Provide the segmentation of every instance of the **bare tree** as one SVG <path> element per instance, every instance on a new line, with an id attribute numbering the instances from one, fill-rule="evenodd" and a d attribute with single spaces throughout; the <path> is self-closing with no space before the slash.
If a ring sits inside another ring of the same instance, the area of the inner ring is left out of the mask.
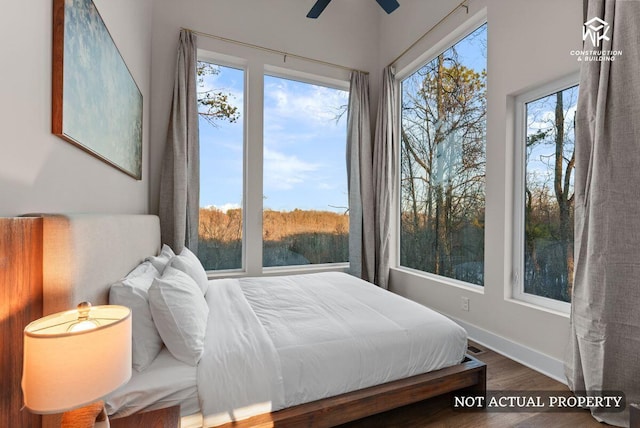
<path id="1" fill-rule="evenodd" d="M 455 267 L 471 253 L 479 251 L 482 257 L 483 232 L 477 233 L 481 242 L 469 246 L 463 235 L 474 227 L 483 228 L 484 213 L 485 118 L 486 114 L 485 89 L 486 74 L 464 66 L 459 60 L 455 48 L 451 48 L 423 67 L 403 82 L 402 131 L 401 137 L 402 149 L 402 174 L 403 246 L 401 253 L 404 265 L 451 277 L 456 277 Z"/>
<path id="2" fill-rule="evenodd" d="M 532 163 L 534 169 L 537 161 L 546 166 L 546 173 L 527 171 L 525 191 L 525 231 L 526 235 L 525 252 L 525 277 L 530 288 L 529 292 L 547 297 L 569 301 L 573 282 L 573 173 L 575 165 L 574 141 L 575 97 L 576 91 L 568 89 L 529 103 L 527 107 L 528 128 L 534 126 L 538 129 L 529 129 L 527 137 L 527 164 Z"/>

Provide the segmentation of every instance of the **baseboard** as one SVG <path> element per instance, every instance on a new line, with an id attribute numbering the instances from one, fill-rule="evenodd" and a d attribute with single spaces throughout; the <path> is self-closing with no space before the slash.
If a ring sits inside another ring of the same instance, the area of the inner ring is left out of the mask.
<path id="1" fill-rule="evenodd" d="M 457 323 L 467 330 L 470 339 L 492 350 L 566 385 L 567 381 L 564 374 L 564 365 L 563 361 L 556 359 L 526 346 L 516 343 L 494 333 L 478 327 L 456 318 L 451 318 Z"/>

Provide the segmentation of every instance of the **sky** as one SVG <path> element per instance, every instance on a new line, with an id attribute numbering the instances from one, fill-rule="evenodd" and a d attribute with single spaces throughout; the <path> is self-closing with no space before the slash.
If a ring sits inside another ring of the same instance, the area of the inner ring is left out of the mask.
<path id="1" fill-rule="evenodd" d="M 555 149 L 554 136 L 552 132 L 544 141 L 529 149 L 526 155 L 526 162 L 527 180 L 538 183 L 538 185 L 545 184 L 553 196 L 553 180 L 555 157 Z M 526 108 L 527 122 L 526 127 L 527 137 L 534 135 L 539 132 L 553 129 L 555 122 L 556 97 L 555 93 L 527 103 Z M 563 95 L 565 143 L 565 158 L 570 157 L 573 151 L 575 135 L 574 128 L 574 119 L 577 106 L 578 86 L 573 86 L 562 91 Z M 575 174 L 571 175 L 570 186 L 572 189 Z M 564 169 L 567 165 L 566 159 L 563 161 Z"/>
<path id="2" fill-rule="evenodd" d="M 346 113 L 336 120 L 340 111 L 346 110 L 349 92 L 266 75 L 264 79 L 263 190 L 265 209 L 290 211 L 294 209 L 331 211 L 344 213 L 348 204 L 345 152 L 346 148 Z M 200 117 L 201 188 L 200 193 L 200 207 L 215 206 L 224 210 L 241 206 L 243 194 L 243 137 L 244 119 L 243 103 L 244 71 L 220 66 L 218 74 L 205 77 L 205 89 L 213 89 L 229 94 L 229 102 L 238 108 L 240 116 L 237 122 L 217 121 L 216 128 Z"/>
<path id="3" fill-rule="evenodd" d="M 541 184 L 545 183 L 553 189 L 553 180 L 555 147 L 552 134 L 527 152 L 526 167 L 529 180 L 533 180 Z M 459 60 L 462 64 L 479 72 L 486 67 L 486 48 L 486 41 L 487 27 L 485 23 L 468 36 L 464 38 L 455 45 Z M 555 108 L 556 98 L 554 94 L 527 103 L 527 113 L 526 134 L 530 136 L 542 130 L 546 130 L 553 126 L 555 119 Z M 574 132 L 573 121 L 577 105 L 578 87 L 574 86 L 563 91 L 563 98 L 565 114 L 565 134 L 567 141 L 565 153 L 566 157 L 570 157 L 573 147 Z M 421 80 L 412 81 L 407 77 L 405 86 L 402 90 L 410 93 L 418 89 L 414 85 Z M 570 183 L 573 187 L 573 175 Z M 567 162 L 565 160 L 564 164 L 566 169 Z"/>
<path id="4" fill-rule="evenodd" d="M 431 126 L 426 130 L 423 122 L 425 114 L 421 108 L 413 108 L 412 98 L 422 99 L 418 95 L 423 89 L 423 81 L 425 75 L 436 70 L 439 55 L 435 55 L 419 69 L 402 81 L 402 102 L 405 107 L 402 112 L 403 128 L 416 139 L 421 139 L 425 142 L 428 136 L 434 132 L 435 126 Z M 486 47 L 487 25 L 483 24 L 453 45 L 457 55 L 455 59 L 459 64 L 480 74 L 487 69 Z M 446 171 L 439 174 L 434 173 L 431 179 L 443 182 L 455 174 L 463 164 L 465 154 L 462 144 L 462 140 L 458 138 L 459 132 L 450 132 L 446 140 L 438 144 L 437 153 L 454 153 L 447 156 L 447 166 Z M 452 46 L 444 50 L 444 67 L 451 67 L 453 63 Z M 424 186 L 420 180 L 413 180 L 416 188 L 424 190 Z M 452 124 L 448 122 L 443 126 L 446 130 Z M 402 195 L 403 201 L 408 200 L 408 196 Z M 422 169 L 418 174 L 428 174 Z M 431 109 L 435 110 L 435 106 L 431 105 Z"/>

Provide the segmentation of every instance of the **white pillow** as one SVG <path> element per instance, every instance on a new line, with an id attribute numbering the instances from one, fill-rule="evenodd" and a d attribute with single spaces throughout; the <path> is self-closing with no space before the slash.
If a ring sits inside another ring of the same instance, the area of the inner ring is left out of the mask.
<path id="1" fill-rule="evenodd" d="M 179 255 L 172 257 L 168 264 L 168 265 L 185 273 L 191 277 L 201 289 L 203 296 L 206 292 L 208 287 L 208 278 L 205 270 L 200 261 L 195 254 L 185 247 Z"/>
<path id="2" fill-rule="evenodd" d="M 170 259 L 175 256 L 174 252 L 167 244 L 163 244 L 160 254 L 156 256 L 151 256 L 146 258 L 145 261 L 150 261 L 156 269 L 157 269 L 159 273 L 163 272 Z"/>
<path id="3" fill-rule="evenodd" d="M 209 310 L 207 303 L 199 287 L 190 276 L 168 265 L 162 276 L 154 279 L 149 291 L 149 303 L 154 322 L 161 337 L 168 349 L 175 358 L 185 363 L 193 366 L 197 365 L 204 351 L 204 341 Z"/>
<path id="4" fill-rule="evenodd" d="M 148 300 L 148 291 L 155 277 L 160 276 L 159 272 L 148 260 L 139 265 L 123 279 L 113 284 L 110 289 L 109 303 L 129 307 L 132 312 L 132 364 L 134 369 L 140 372 L 146 369 L 156 357 L 162 348 L 163 343 L 153 321 Z"/>

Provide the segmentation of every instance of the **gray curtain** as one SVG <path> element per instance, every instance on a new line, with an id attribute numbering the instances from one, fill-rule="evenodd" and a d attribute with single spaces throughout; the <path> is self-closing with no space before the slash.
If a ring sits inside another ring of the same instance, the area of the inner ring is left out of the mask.
<path id="1" fill-rule="evenodd" d="M 398 126 L 399 116 L 397 110 L 398 83 L 396 82 L 392 67 L 386 67 L 383 72 L 382 91 L 378 105 L 374 144 L 373 165 L 375 249 L 375 277 L 374 282 L 382 288 L 388 288 L 390 253 L 390 242 L 391 228 L 390 219 L 395 188 L 397 164 Z"/>
<path id="2" fill-rule="evenodd" d="M 187 30 L 182 30 L 180 34 L 175 73 L 175 79 L 169 125 L 161 173 L 159 214 L 161 226 L 162 240 L 178 252 L 185 246 L 197 254 L 199 202 L 199 143 L 198 112 L 196 86 L 197 51 L 196 36 Z"/>
<path id="3" fill-rule="evenodd" d="M 574 391 L 625 391 L 627 403 L 640 402 L 640 204 L 640 28 L 637 21 L 640 16 L 640 1 L 588 0 L 587 18 L 599 17 L 610 25 L 609 41 L 603 40 L 601 50 L 621 50 L 623 54 L 612 61 L 588 61 L 582 63 L 579 100 L 576 119 L 575 234 L 575 273 L 571 313 L 571 336 L 565 370 L 570 388 Z M 595 418 L 613 425 L 626 426 L 629 422 L 629 412 L 614 413 L 591 409 Z M 597 49 L 587 39 L 584 49 Z"/>
<path id="4" fill-rule="evenodd" d="M 368 75 L 354 70 L 351 74 L 347 126 L 347 150 L 346 155 L 347 165 L 350 221 L 349 230 L 349 253 L 351 273 L 369 281 L 374 281 L 375 240 L 373 230 L 374 226 L 372 175 L 372 155 L 370 121 L 369 82 Z"/>

